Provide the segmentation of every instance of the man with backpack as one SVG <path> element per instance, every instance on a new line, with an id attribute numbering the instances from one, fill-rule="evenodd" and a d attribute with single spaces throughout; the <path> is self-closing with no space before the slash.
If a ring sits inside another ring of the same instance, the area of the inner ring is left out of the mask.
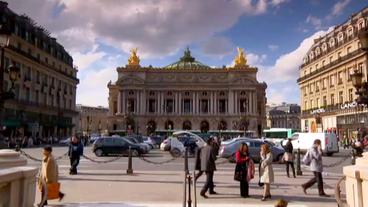
<path id="1" fill-rule="evenodd" d="M 330 197 L 324 192 L 322 174 L 323 169 L 322 160 L 322 156 L 321 141 L 317 138 L 314 142 L 313 147 L 308 150 L 303 159 L 304 164 L 305 164 L 310 166 L 310 170 L 313 172 L 314 176 L 311 180 L 302 185 L 303 191 L 306 195 L 307 193 L 307 189 L 314 185 L 317 181 L 319 196 L 324 197 Z"/>

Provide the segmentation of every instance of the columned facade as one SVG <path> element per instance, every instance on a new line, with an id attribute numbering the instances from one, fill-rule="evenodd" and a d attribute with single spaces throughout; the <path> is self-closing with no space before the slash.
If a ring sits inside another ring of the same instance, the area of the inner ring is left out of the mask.
<path id="1" fill-rule="evenodd" d="M 144 134 L 169 130 L 181 130 L 185 129 L 204 132 L 219 131 L 220 122 L 227 126 L 225 130 L 239 130 L 241 117 L 245 117 L 249 122 L 247 130 L 257 135 L 265 124 L 265 83 L 259 83 L 256 79 L 257 68 L 246 66 L 230 68 L 212 68 L 195 61 L 186 61 L 186 58 L 192 58 L 188 49 L 180 62 L 161 68 L 135 66 L 117 67 L 118 79 L 115 83 L 108 83 L 110 94 L 109 98 L 110 124 L 112 132 L 125 132 L 129 130 Z M 129 119 L 134 121 L 134 129 L 129 128 Z M 151 127 L 154 122 L 155 130 Z"/>

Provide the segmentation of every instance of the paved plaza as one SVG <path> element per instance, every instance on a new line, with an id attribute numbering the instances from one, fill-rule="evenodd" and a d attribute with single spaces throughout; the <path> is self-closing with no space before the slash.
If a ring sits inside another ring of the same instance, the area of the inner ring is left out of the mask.
<path id="1" fill-rule="evenodd" d="M 116 161 L 102 164 L 89 161 L 83 158 L 80 163 L 79 174 L 72 176 L 68 174 L 69 166 L 67 158 L 64 158 L 58 161 L 60 173 L 60 181 L 62 185 L 61 189 L 66 195 L 62 202 L 53 201 L 49 202 L 51 206 L 130 206 L 134 207 L 147 206 L 182 206 L 183 198 L 183 181 L 184 177 L 183 170 L 183 159 L 179 158 L 171 162 L 160 165 L 148 163 L 138 158 L 133 158 L 133 163 L 134 175 L 126 175 L 127 163 L 127 158 L 125 157 Z M 340 165 L 332 168 L 327 168 L 324 175 L 325 189 L 327 194 L 332 196 L 329 198 L 319 198 L 317 192 L 316 186 L 308 190 L 308 195 L 304 195 L 300 186 L 304 182 L 312 177 L 312 174 L 306 170 L 303 170 L 303 175 L 295 179 L 286 177 L 285 169 L 284 165 L 274 164 L 275 176 L 275 183 L 271 187 L 272 200 L 264 202 L 260 201 L 263 189 L 257 186 L 258 178 L 258 174 L 256 174 L 256 179 L 252 180 L 250 187 L 250 192 L 251 198 L 244 199 L 239 196 L 239 183 L 233 180 L 234 163 L 224 163 L 223 160 L 218 160 L 219 164 L 215 173 L 215 180 L 217 195 L 211 195 L 209 199 L 205 199 L 199 196 L 197 200 L 198 206 L 245 206 L 271 206 L 278 199 L 282 198 L 290 201 L 290 206 L 336 206 L 334 196 L 334 188 L 337 181 L 341 176 L 342 172 L 342 166 L 349 165 L 350 158 Z M 154 150 L 145 158 L 151 161 L 158 162 L 171 159 L 171 156 L 167 153 Z M 324 157 L 324 161 L 326 165 L 330 165 L 341 160 L 348 155 L 348 151 L 342 151 L 332 157 Z M 24 149 L 27 153 L 37 158 L 41 157 L 41 151 L 38 147 L 33 149 Z M 110 160 L 114 157 L 97 158 L 91 153 L 91 148 L 87 147 L 84 154 L 96 160 Z M 54 156 L 56 157 L 65 153 L 67 147 L 56 147 L 54 150 Z M 197 195 L 204 182 L 205 175 L 198 180 Z M 29 161 L 30 165 L 37 166 L 40 164 L 35 161 Z M 190 158 L 190 167 L 193 167 L 194 158 Z M 35 199 L 39 202 L 40 196 L 38 191 Z"/>

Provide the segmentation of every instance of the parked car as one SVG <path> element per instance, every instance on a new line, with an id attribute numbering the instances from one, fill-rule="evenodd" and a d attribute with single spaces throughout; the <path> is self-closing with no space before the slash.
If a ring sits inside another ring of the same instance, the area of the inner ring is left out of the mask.
<path id="1" fill-rule="evenodd" d="M 143 142 L 143 138 L 132 135 L 128 136 L 122 137 L 134 143 L 142 146 L 148 151 L 152 149 L 150 145 L 146 143 Z"/>
<path id="2" fill-rule="evenodd" d="M 71 140 L 70 136 L 69 138 L 63 139 L 59 141 L 59 144 L 64 145 L 69 145 L 71 141 Z"/>
<path id="3" fill-rule="evenodd" d="M 270 147 L 274 160 L 275 161 L 281 161 L 285 151 L 280 147 L 275 146 L 267 142 L 265 142 L 260 139 L 256 139 L 244 137 L 239 137 L 222 143 L 220 147 L 219 153 L 219 157 L 228 159 L 233 162 L 235 161 L 235 154 L 239 148 L 241 144 L 241 143 L 245 143 L 248 145 L 249 149 L 250 156 L 252 157 L 255 162 L 259 162 L 261 158 L 260 155 L 260 148 L 262 144 L 268 144 Z"/>
<path id="4" fill-rule="evenodd" d="M 127 139 L 120 137 L 101 137 L 95 141 L 93 145 L 92 149 L 96 156 L 101 157 L 99 156 L 116 155 L 128 155 L 129 151 L 129 146 L 131 149 L 132 155 L 135 156 L 148 153 L 148 150 L 143 146 L 139 144 L 134 143 Z"/>
<path id="5" fill-rule="evenodd" d="M 160 145 L 160 150 L 163 151 L 170 151 L 171 145 L 171 138 L 166 138 Z"/>
<path id="6" fill-rule="evenodd" d="M 338 142 L 336 134 L 332 133 L 294 133 L 291 138 L 294 150 L 295 152 L 299 147 L 302 153 L 303 153 L 307 151 L 308 149 L 312 147 L 314 140 L 318 139 L 321 140 L 321 146 L 323 153 L 327 155 L 327 156 L 331 156 L 335 153 L 339 152 L 339 149 Z M 288 140 L 284 140 L 282 145 L 285 145 L 287 141 Z"/>
<path id="7" fill-rule="evenodd" d="M 154 149 L 156 144 L 154 140 L 149 137 L 145 136 L 143 136 L 143 143 L 145 143 L 149 145 L 151 149 Z"/>
<path id="8" fill-rule="evenodd" d="M 150 136 L 150 138 L 155 142 L 155 146 L 156 145 L 159 147 L 163 141 L 164 139 L 164 137 L 163 136 L 155 135 L 154 136 Z"/>
<path id="9" fill-rule="evenodd" d="M 193 139 L 195 142 L 197 146 L 201 148 L 201 147 L 205 146 L 206 142 L 199 136 L 191 132 L 187 131 L 177 131 L 172 134 L 172 137 L 176 137 L 177 138 L 182 142 L 186 140 L 187 139 Z"/>

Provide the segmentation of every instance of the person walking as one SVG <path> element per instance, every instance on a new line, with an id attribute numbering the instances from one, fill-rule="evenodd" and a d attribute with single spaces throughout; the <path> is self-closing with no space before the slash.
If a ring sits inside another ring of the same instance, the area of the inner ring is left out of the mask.
<path id="1" fill-rule="evenodd" d="M 42 202 L 44 198 L 46 191 L 45 187 L 43 183 L 47 186 L 51 184 L 58 184 L 58 168 L 57 163 L 52 154 L 52 147 L 48 146 L 45 146 L 43 150 L 43 155 L 42 164 L 40 172 L 40 177 L 38 181 L 38 186 L 41 192 L 41 203 L 37 206 L 42 207 L 49 204 L 47 202 L 48 198 L 43 202 Z M 59 191 L 58 193 L 59 201 L 60 201 L 64 198 L 65 194 Z"/>
<path id="2" fill-rule="evenodd" d="M 287 177 L 290 177 L 289 172 L 289 166 L 291 166 L 293 174 L 293 177 L 296 178 L 294 164 L 293 150 L 293 146 L 290 138 L 287 142 L 283 147 L 285 151 L 284 156 L 283 160 L 284 159 L 286 166 Z"/>
<path id="3" fill-rule="evenodd" d="M 250 180 L 254 178 L 255 170 L 254 163 L 252 159 L 249 155 L 249 149 L 247 144 L 246 143 L 242 143 L 239 149 L 236 153 L 236 163 L 234 179 L 240 182 L 240 193 L 241 197 L 245 198 L 249 197 L 249 184 Z"/>
<path id="4" fill-rule="evenodd" d="M 202 177 L 203 171 L 201 169 L 201 148 L 197 148 L 196 150 L 195 157 L 195 170 L 199 171 L 197 172 L 199 173 L 195 174 L 195 180 L 196 182 L 201 175 Z"/>
<path id="5" fill-rule="evenodd" d="M 79 165 L 80 157 L 81 156 L 83 155 L 83 144 L 79 141 L 75 135 L 71 137 L 73 138 L 72 139 L 71 142 L 69 146 L 68 155 L 70 159 L 70 164 L 71 166 L 69 174 L 72 175 L 78 174 L 77 173 L 77 166 Z"/>
<path id="6" fill-rule="evenodd" d="M 262 199 L 260 200 L 264 201 L 271 197 L 270 188 L 270 183 L 271 185 L 274 181 L 274 174 L 272 165 L 273 157 L 268 144 L 262 144 L 261 146 L 261 150 L 260 154 L 261 158 L 260 167 L 260 183 L 263 183 L 264 190 Z"/>
<path id="7" fill-rule="evenodd" d="M 201 197 L 208 198 L 206 194 L 207 191 L 209 191 L 209 194 L 217 194 L 214 190 L 214 185 L 213 178 L 215 169 L 216 171 L 216 166 L 215 162 L 216 158 L 215 152 L 213 148 L 212 141 L 213 143 L 213 138 L 209 138 L 207 141 L 207 145 L 202 148 L 201 151 L 201 171 L 204 171 L 206 175 L 206 181 L 200 193 Z"/>
<path id="8" fill-rule="evenodd" d="M 314 177 L 307 182 L 301 185 L 304 193 L 307 194 L 307 189 L 314 185 L 317 181 L 319 196 L 324 197 L 330 197 L 324 192 L 322 175 L 323 169 L 322 160 L 322 156 L 321 141 L 317 138 L 314 142 L 313 147 L 308 150 L 306 155 L 304 156 L 309 156 L 310 162 L 310 169 L 313 173 Z"/>

